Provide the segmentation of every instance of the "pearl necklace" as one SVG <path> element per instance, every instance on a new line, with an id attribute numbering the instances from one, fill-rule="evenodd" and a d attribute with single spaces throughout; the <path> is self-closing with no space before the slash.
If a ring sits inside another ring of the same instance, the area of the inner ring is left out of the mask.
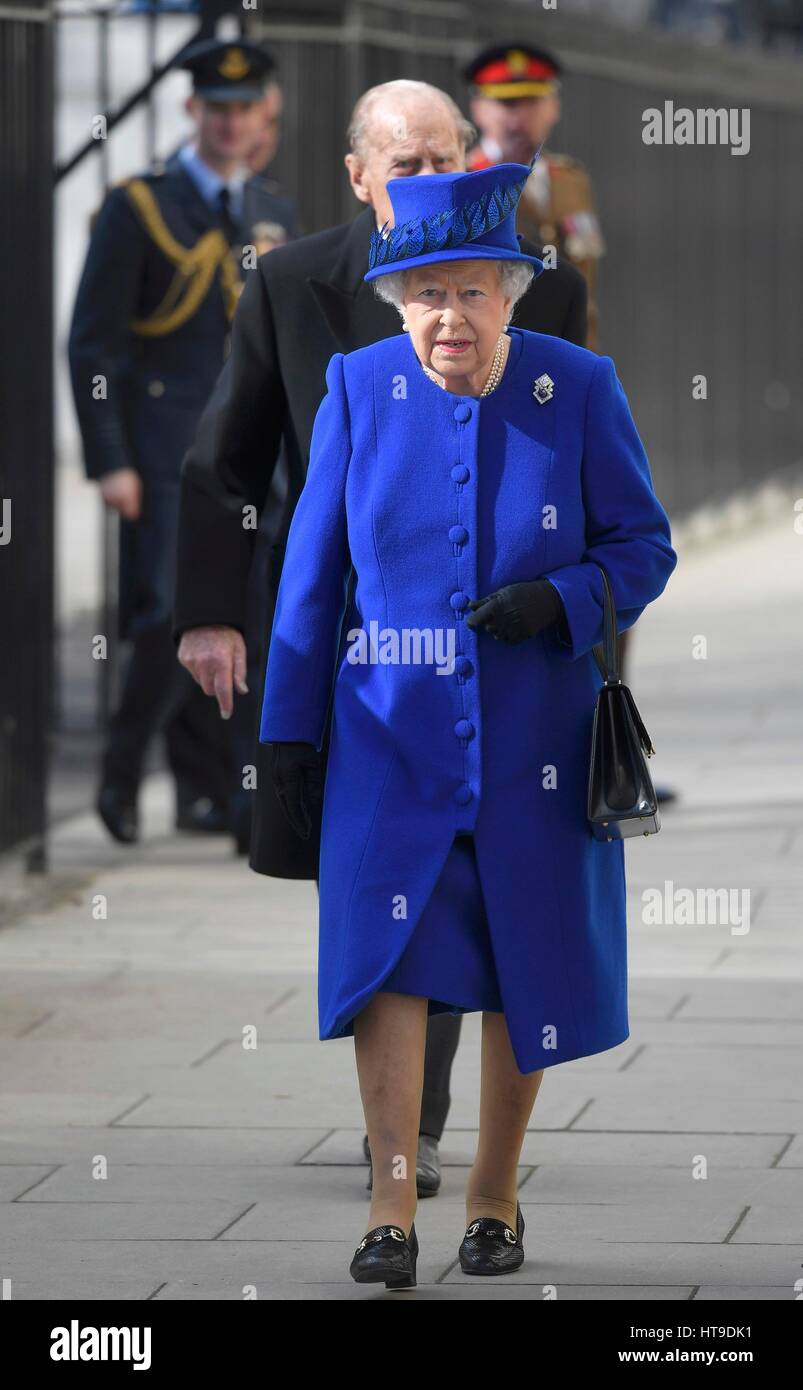
<path id="1" fill-rule="evenodd" d="M 499 335 L 490 371 L 484 387 L 479 396 L 484 397 L 491 393 L 498 385 L 503 373 L 503 362 L 507 341 L 504 333 Z M 440 386 L 437 375 L 427 366 L 421 364 L 424 371 L 436 384 Z"/>

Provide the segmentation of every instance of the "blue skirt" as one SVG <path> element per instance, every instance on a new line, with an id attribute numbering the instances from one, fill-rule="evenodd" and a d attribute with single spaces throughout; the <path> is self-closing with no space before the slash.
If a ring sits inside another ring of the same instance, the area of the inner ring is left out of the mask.
<path id="1" fill-rule="evenodd" d="M 426 997 L 429 1001 L 428 1013 L 487 1011 L 504 1012 L 472 835 L 465 833 L 455 838 L 440 876 L 399 961 L 381 986 L 381 990 Z"/>

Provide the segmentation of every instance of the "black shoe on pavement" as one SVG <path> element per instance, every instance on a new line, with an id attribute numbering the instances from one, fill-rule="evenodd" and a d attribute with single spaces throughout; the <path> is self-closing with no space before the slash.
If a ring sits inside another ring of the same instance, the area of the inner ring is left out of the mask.
<path id="1" fill-rule="evenodd" d="M 418 1142 L 417 1165 L 416 1173 L 417 1183 L 417 1193 L 420 1198 L 435 1195 L 439 1190 L 441 1183 L 441 1170 L 438 1147 L 439 1141 L 433 1136 L 420 1133 Z"/>
<path id="2" fill-rule="evenodd" d="M 442 1176 L 438 1148 L 439 1141 L 433 1136 L 419 1133 L 417 1152 L 416 1174 L 417 1194 L 419 1198 L 436 1195 L 441 1185 Z M 363 1149 L 366 1159 L 371 1163 L 370 1150 L 367 1133 L 363 1140 Z M 367 1190 L 372 1191 L 372 1166 L 368 1174 Z"/>
<path id="3" fill-rule="evenodd" d="M 109 782 L 101 786 L 96 801 L 96 810 L 105 827 L 115 840 L 124 844 L 133 844 L 139 840 L 139 821 L 136 800 L 129 791 L 125 791 Z"/>
<path id="4" fill-rule="evenodd" d="M 350 1265 L 350 1275 L 356 1282 L 363 1283 L 384 1282 L 387 1289 L 406 1289 L 416 1287 L 416 1266 L 418 1250 L 418 1242 L 414 1223 L 408 1239 L 401 1227 L 386 1224 L 374 1228 L 366 1234 L 355 1252 Z"/>
<path id="5" fill-rule="evenodd" d="M 463 1273 L 477 1275 L 501 1275 L 519 1269 L 524 1260 L 523 1237 L 525 1224 L 520 1205 L 517 1201 L 517 1232 L 496 1218 L 480 1218 L 469 1224 L 459 1249 L 459 1260 Z"/>

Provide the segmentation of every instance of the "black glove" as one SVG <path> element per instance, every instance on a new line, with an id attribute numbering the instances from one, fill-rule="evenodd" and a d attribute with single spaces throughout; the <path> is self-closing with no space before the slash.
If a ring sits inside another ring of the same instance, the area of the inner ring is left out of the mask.
<path id="1" fill-rule="evenodd" d="M 474 630 L 481 628 L 497 638 L 512 643 L 517 643 L 534 636 L 545 628 L 561 620 L 565 615 L 563 602 L 556 588 L 546 578 L 533 581 L 513 583 L 480 599 L 470 601 L 469 606 L 474 611 L 465 621 Z"/>
<path id="2" fill-rule="evenodd" d="M 309 742 L 272 742 L 271 747 L 271 769 L 274 788 L 285 816 L 298 835 L 306 841 L 310 838 L 314 818 L 320 808 L 323 797 L 324 770 L 323 755 Z"/>

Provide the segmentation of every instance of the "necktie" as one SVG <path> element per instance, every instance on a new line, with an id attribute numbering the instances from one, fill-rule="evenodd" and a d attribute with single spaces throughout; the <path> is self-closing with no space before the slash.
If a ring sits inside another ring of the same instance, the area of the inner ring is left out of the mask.
<path id="1" fill-rule="evenodd" d="M 220 190 L 218 197 L 221 225 L 230 247 L 240 245 L 242 240 L 241 228 L 231 212 L 231 191 L 225 184 Z"/>

